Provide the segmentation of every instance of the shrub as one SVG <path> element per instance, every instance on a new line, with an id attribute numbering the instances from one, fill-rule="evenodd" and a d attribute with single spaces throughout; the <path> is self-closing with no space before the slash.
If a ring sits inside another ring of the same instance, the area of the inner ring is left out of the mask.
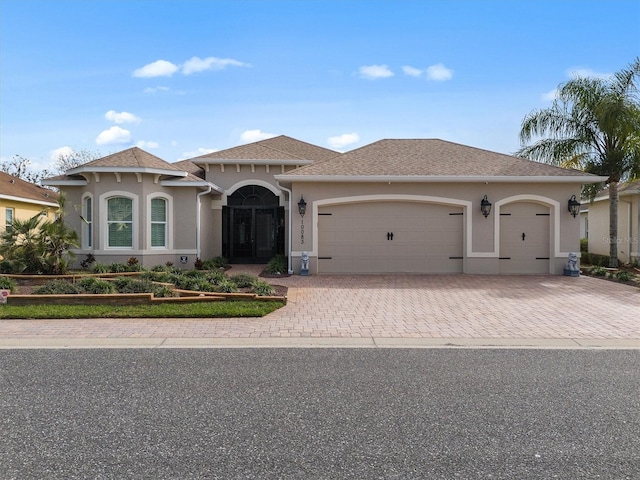
<path id="1" fill-rule="evenodd" d="M 121 273 L 129 271 L 128 265 L 127 265 L 120 263 L 111 263 L 109 266 L 109 271 L 112 273 Z"/>
<path id="2" fill-rule="evenodd" d="M 581 264 L 588 264 L 594 266 L 600 266 L 605 267 L 609 265 L 609 257 L 605 255 L 601 255 L 592 253 L 583 253 L 581 257 Z"/>
<path id="3" fill-rule="evenodd" d="M 204 262 L 202 259 L 198 258 L 197 257 L 194 263 L 194 268 L 197 270 L 203 270 L 204 268 Z"/>
<path id="4" fill-rule="evenodd" d="M 223 293 L 234 293 L 238 291 L 238 288 L 234 282 L 227 278 L 226 278 L 222 280 L 215 286 L 215 291 Z"/>
<path id="5" fill-rule="evenodd" d="M 593 266 L 589 271 L 591 275 L 598 276 L 606 276 L 607 272 L 607 270 L 601 266 Z"/>
<path id="6" fill-rule="evenodd" d="M 268 263 L 265 269 L 266 273 L 271 274 L 282 274 L 287 273 L 288 269 L 288 264 L 287 257 L 283 255 L 277 255 L 271 259 Z"/>
<path id="7" fill-rule="evenodd" d="M 251 291 L 256 294 L 262 296 L 270 296 L 275 293 L 275 289 L 268 283 L 264 281 L 256 279 L 251 285 Z"/>
<path id="8" fill-rule="evenodd" d="M 242 288 L 251 287 L 254 282 L 258 281 L 257 277 L 249 274 L 244 273 L 240 273 L 232 276 L 229 278 L 238 286 L 236 287 Z"/>
<path id="9" fill-rule="evenodd" d="M 99 263 L 94 263 L 91 269 L 92 271 L 93 272 L 98 274 L 107 273 L 110 271 L 109 266 Z"/>
<path id="10" fill-rule="evenodd" d="M 63 280 L 53 280 L 34 289 L 32 293 L 39 295 L 48 295 L 71 294 L 76 294 L 81 293 L 77 286 L 67 281 Z"/>
<path id="11" fill-rule="evenodd" d="M 12 279 L 7 277 L 0 277 L 0 289 L 7 290 L 9 290 L 13 294 L 16 290 L 17 286 L 16 282 Z"/>
<path id="12" fill-rule="evenodd" d="M 632 276 L 628 271 L 621 270 L 619 271 L 618 271 L 613 275 L 616 280 L 624 282 L 628 282 L 631 280 Z"/>
<path id="13" fill-rule="evenodd" d="M 92 254 L 88 254 L 85 258 L 80 264 L 83 269 L 86 269 L 90 267 L 96 260 L 94 255 Z"/>
<path id="14" fill-rule="evenodd" d="M 222 281 L 224 281 L 227 277 L 223 271 L 221 270 L 212 270 L 207 273 L 205 277 L 207 281 L 215 285 L 216 285 Z"/>
<path id="15" fill-rule="evenodd" d="M 159 285 L 154 285 L 154 290 L 153 292 L 155 297 L 166 297 L 164 298 L 173 297 L 177 297 L 178 293 L 176 292 L 171 288 L 167 286 Z"/>
<path id="16" fill-rule="evenodd" d="M 588 238 L 581 238 L 580 241 L 580 252 L 583 253 L 588 253 Z"/>
<path id="17" fill-rule="evenodd" d="M 228 259 L 222 256 L 218 256 L 211 259 L 207 260 L 203 262 L 203 269 L 212 270 L 220 268 L 224 268 L 228 263 Z"/>
<path id="18" fill-rule="evenodd" d="M 0 262 L 0 272 L 7 274 L 16 274 L 23 273 L 27 269 L 27 265 L 22 262 L 18 260 L 9 260 L 5 259 Z"/>
<path id="19" fill-rule="evenodd" d="M 153 292 L 154 285 L 151 281 L 147 280 L 136 279 L 124 277 L 117 277 L 114 281 L 115 289 L 120 293 L 148 293 Z"/>
<path id="20" fill-rule="evenodd" d="M 112 283 L 105 280 L 92 277 L 86 277 L 75 283 L 77 287 L 82 293 L 95 294 L 110 294 L 115 293 L 116 289 Z"/>

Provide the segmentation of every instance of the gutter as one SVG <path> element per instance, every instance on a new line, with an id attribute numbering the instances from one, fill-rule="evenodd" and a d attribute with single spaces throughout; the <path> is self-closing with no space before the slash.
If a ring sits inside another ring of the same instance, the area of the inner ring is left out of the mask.
<path id="1" fill-rule="evenodd" d="M 291 252 L 292 254 L 292 195 L 292 191 L 284 187 L 280 184 L 279 180 L 276 181 L 277 186 L 282 190 L 288 193 L 288 201 L 289 205 L 288 212 L 288 218 L 289 222 L 288 227 L 288 252 L 287 256 L 288 260 L 288 274 L 293 274 Z"/>

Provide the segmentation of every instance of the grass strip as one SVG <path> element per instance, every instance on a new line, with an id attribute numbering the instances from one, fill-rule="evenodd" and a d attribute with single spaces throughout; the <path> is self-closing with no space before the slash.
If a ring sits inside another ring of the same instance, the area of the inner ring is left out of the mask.
<path id="1" fill-rule="evenodd" d="M 231 302 L 210 302 L 175 304 L 134 305 L 128 306 L 96 305 L 54 305 L 22 306 L 0 305 L 0 319 L 62 319 L 85 318 L 222 318 L 245 317 L 261 317 L 278 309 L 285 305 L 281 302 L 256 302 L 235 301 Z"/>

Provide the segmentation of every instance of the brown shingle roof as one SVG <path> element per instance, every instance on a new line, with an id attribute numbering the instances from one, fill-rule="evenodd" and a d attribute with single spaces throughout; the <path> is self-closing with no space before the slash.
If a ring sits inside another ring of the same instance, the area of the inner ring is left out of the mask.
<path id="1" fill-rule="evenodd" d="M 144 168 L 166 170 L 184 171 L 154 155 L 151 154 L 137 147 L 134 147 L 88 162 L 73 170 L 81 169 L 90 172 L 92 168 L 99 167 Z"/>
<path id="2" fill-rule="evenodd" d="M 299 168 L 284 175 L 289 177 L 302 176 L 456 176 L 467 177 L 524 176 L 591 176 L 581 171 L 561 168 L 516 157 L 436 139 L 384 139 L 340 155 L 327 161 Z"/>
<path id="3" fill-rule="evenodd" d="M 276 137 L 207 154 L 191 159 L 195 164 L 203 161 L 220 159 L 231 160 L 300 160 L 323 161 L 338 155 L 338 152 L 282 135 Z"/>
<path id="4" fill-rule="evenodd" d="M 25 181 L 19 178 L 15 177 L 3 172 L 0 172 L 0 195 L 4 195 L 23 199 L 27 202 L 33 202 L 33 201 L 50 203 L 55 204 L 58 199 L 58 194 L 53 191 Z"/>
<path id="5" fill-rule="evenodd" d="M 205 174 L 204 169 L 189 160 L 181 160 L 183 161 L 174 162 L 173 165 L 179 169 L 187 172 L 200 178 L 205 179 Z"/>

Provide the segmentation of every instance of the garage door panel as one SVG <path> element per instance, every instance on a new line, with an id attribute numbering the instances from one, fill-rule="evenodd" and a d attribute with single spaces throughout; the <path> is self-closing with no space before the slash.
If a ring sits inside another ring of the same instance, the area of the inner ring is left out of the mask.
<path id="1" fill-rule="evenodd" d="M 463 213 L 460 207 L 418 203 L 386 202 L 367 203 L 321 207 L 318 225 L 319 231 L 319 273 L 373 273 L 396 272 L 449 273 L 462 273 L 462 260 L 448 257 L 463 257 L 463 215 L 450 215 L 450 213 Z M 387 233 L 393 233 L 393 240 L 387 238 Z"/>
<path id="2" fill-rule="evenodd" d="M 549 273 L 550 239 L 550 222 L 549 207 L 531 202 L 519 202 L 503 206 L 500 217 L 500 272 L 507 274 L 538 274 Z"/>

